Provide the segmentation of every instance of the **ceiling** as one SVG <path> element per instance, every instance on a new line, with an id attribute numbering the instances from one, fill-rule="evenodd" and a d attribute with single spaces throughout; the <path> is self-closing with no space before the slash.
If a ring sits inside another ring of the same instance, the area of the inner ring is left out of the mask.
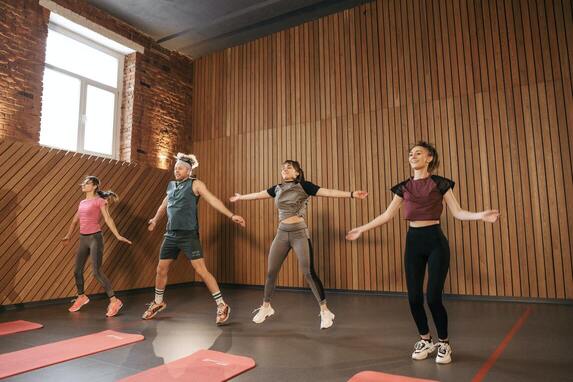
<path id="1" fill-rule="evenodd" d="M 174 50 L 193 58 L 236 45 L 345 9 L 367 2 L 372 0 L 120 0 L 87 0 L 93 5 L 124 21 L 150 36 L 167 49 Z"/>

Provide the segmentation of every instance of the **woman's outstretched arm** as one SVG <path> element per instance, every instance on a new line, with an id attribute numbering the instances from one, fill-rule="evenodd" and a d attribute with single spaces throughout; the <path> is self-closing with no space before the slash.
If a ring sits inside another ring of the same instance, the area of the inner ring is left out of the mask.
<path id="1" fill-rule="evenodd" d="M 400 196 L 395 195 L 391 202 L 385 211 L 380 215 L 368 223 L 364 225 L 355 228 L 348 232 L 345 239 L 352 240 L 356 240 L 364 232 L 374 228 L 385 224 L 393 218 L 398 212 L 403 200 Z"/>
<path id="2" fill-rule="evenodd" d="M 62 241 L 68 241 L 70 238 L 79 220 L 79 216 L 78 212 L 76 212 L 69 227 L 68 231 L 64 238 L 62 238 Z"/>
<path id="3" fill-rule="evenodd" d="M 231 202 L 236 202 L 242 200 L 255 200 L 271 198 L 271 197 L 266 190 L 264 190 L 259 192 L 242 195 L 238 193 L 237 193 L 229 198 L 230 203 Z"/>
<path id="4" fill-rule="evenodd" d="M 316 194 L 316 196 L 326 197 L 339 198 L 351 198 L 364 199 L 368 196 L 368 192 L 364 191 L 344 191 L 336 190 L 332 189 L 320 188 Z"/>
<path id="5" fill-rule="evenodd" d="M 132 244 L 132 242 L 121 235 L 120 235 L 112 218 L 109 212 L 107 204 L 101 206 L 101 212 L 103 217 L 106 224 L 110 229 L 116 238 L 120 241 L 124 242 L 128 244 Z"/>
<path id="6" fill-rule="evenodd" d="M 472 220 L 481 220 L 492 223 L 496 222 L 500 215 L 500 212 L 497 210 L 487 210 L 479 212 L 472 212 L 462 209 L 459 204 L 451 189 L 446 192 L 444 199 L 448 207 L 452 214 L 456 219 L 465 221 Z"/>

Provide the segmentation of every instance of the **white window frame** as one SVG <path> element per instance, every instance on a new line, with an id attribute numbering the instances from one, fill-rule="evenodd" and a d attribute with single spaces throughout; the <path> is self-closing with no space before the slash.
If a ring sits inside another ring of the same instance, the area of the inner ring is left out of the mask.
<path id="1" fill-rule="evenodd" d="M 86 38 L 68 29 L 56 24 L 50 22 L 47 27 L 55 32 L 66 36 L 118 59 L 117 84 L 116 88 L 68 71 L 45 62 L 45 68 L 46 68 L 77 79 L 81 82 L 80 89 L 80 100 L 78 114 L 78 134 L 76 152 L 113 159 L 119 159 L 120 149 L 120 134 L 121 130 L 120 126 L 121 112 L 120 113 L 123 87 L 124 55 L 106 47 L 92 40 Z M 86 150 L 84 147 L 86 112 L 86 106 L 87 86 L 90 85 L 111 92 L 115 95 L 114 104 L 114 115 L 113 119 L 114 123 L 112 141 L 112 155 Z M 43 146 L 54 147 L 48 145 Z M 62 149 L 57 147 L 53 148 Z"/>

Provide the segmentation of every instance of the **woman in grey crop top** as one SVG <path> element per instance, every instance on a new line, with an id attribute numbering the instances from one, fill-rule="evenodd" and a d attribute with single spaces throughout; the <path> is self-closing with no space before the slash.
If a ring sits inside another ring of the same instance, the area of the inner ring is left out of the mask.
<path id="1" fill-rule="evenodd" d="M 275 313 L 270 304 L 271 296 L 275 287 L 276 279 L 281 267 L 289 252 L 292 247 L 297 256 L 300 268 L 320 306 L 321 329 L 331 328 L 335 316 L 327 307 L 324 291 L 321 281 L 315 273 L 313 263 L 313 251 L 305 220 L 307 203 L 310 196 L 319 196 L 341 198 L 352 198 L 365 199 L 368 194 L 364 191 L 356 191 L 350 192 L 322 188 L 304 179 L 304 173 L 299 163 L 293 160 L 286 160 L 282 165 L 281 173 L 283 182 L 260 192 L 243 195 L 237 194 L 229 199 L 232 203 L 241 200 L 252 200 L 274 198 L 279 212 L 279 226 L 269 252 L 268 268 L 265 286 L 263 303 L 252 320 L 256 323 L 262 323 L 268 317 Z"/>
<path id="2" fill-rule="evenodd" d="M 394 197 L 385 212 L 370 222 L 352 230 L 347 235 L 348 240 L 357 240 L 362 233 L 389 222 L 398 212 L 399 208 L 404 205 L 405 219 L 409 221 L 409 228 L 406 239 L 404 264 L 410 309 L 420 335 L 420 340 L 416 342 L 412 358 L 416 360 L 425 359 L 437 349 L 436 363 L 443 364 L 450 363 L 452 351 L 448 339 L 448 319 L 446 310 L 442 303 L 443 288 L 449 268 L 450 251 L 448 242 L 439 225 L 439 219 L 442 212 L 442 205 L 444 200 L 454 217 L 460 220 L 481 220 L 492 223 L 498 219 L 500 211 L 494 210 L 471 212 L 462 210 L 452 191 L 455 182 L 433 174 L 439 163 L 438 153 L 434 146 L 422 140 L 409 150 L 409 162 L 415 175 L 391 188 Z M 432 341 L 423 304 L 423 286 L 427 267 L 428 278 L 426 298 L 436 327 L 439 341 L 436 345 Z"/>

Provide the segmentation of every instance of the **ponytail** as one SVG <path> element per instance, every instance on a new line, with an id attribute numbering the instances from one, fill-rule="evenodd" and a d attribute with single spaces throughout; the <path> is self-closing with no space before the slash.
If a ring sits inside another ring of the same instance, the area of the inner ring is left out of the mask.
<path id="1" fill-rule="evenodd" d="M 114 192 L 110 190 L 104 191 L 100 191 L 99 188 L 96 192 L 98 196 L 108 201 L 109 205 L 114 203 L 119 202 L 119 198 L 117 194 Z"/>
<path id="2" fill-rule="evenodd" d="M 104 191 L 99 190 L 100 180 L 95 176 L 87 176 L 85 181 L 90 181 L 91 183 L 97 187 L 96 194 L 100 197 L 108 201 L 109 205 L 110 204 L 120 201 L 118 195 L 114 192 L 110 190 Z"/>

